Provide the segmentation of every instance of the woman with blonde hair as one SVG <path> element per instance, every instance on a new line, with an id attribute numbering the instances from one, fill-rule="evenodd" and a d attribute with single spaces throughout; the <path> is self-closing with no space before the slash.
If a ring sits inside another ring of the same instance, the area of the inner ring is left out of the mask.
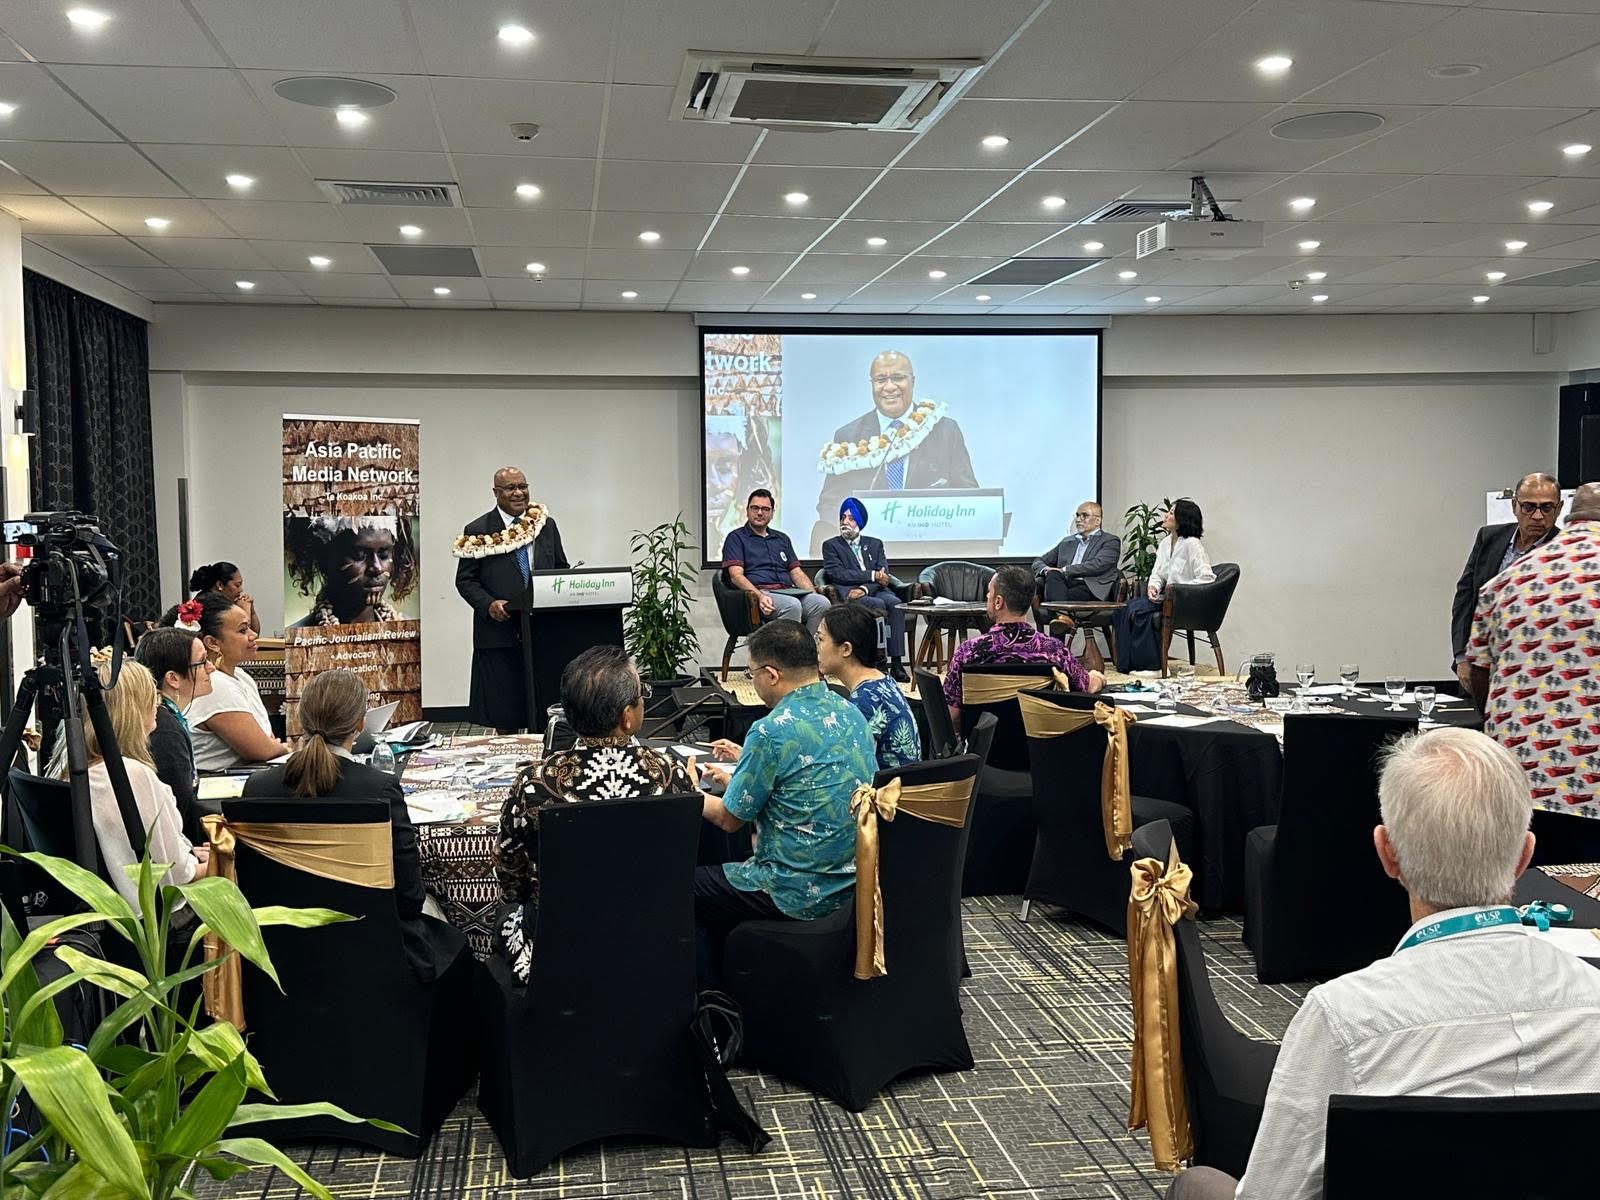
<path id="1" fill-rule="evenodd" d="M 282 763 L 250 775 L 242 791 L 245 798 L 319 799 L 329 801 L 386 801 L 390 809 L 395 901 L 409 962 L 422 980 L 432 980 L 454 960 L 465 940 L 458 930 L 422 912 L 425 898 L 415 832 L 397 776 L 356 761 L 352 750 L 369 708 L 369 691 L 359 675 L 347 669 L 320 671 L 302 692 L 297 712 L 302 735 L 297 749 Z"/>
<path id="2" fill-rule="evenodd" d="M 182 822 L 172 790 L 158 778 L 148 747 L 148 738 L 155 725 L 158 695 L 154 679 L 146 668 L 132 659 L 123 659 L 115 683 L 112 687 L 109 657 L 97 669 L 113 733 L 145 831 L 152 863 L 172 864 L 158 882 L 162 885 L 181 885 L 207 873 L 208 849 L 194 846 L 183 833 Z M 137 909 L 139 903 L 137 883 L 124 868 L 138 864 L 109 775 L 99 738 L 85 711 L 84 722 L 92 818 L 100 853 L 114 888 Z M 68 778 L 65 723 L 58 732 L 45 774 L 63 780 Z"/>

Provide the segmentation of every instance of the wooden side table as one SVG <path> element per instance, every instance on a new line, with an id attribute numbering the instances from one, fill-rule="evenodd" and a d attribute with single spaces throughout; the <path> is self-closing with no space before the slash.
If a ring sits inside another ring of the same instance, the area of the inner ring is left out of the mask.
<path id="1" fill-rule="evenodd" d="M 1106 663 L 1093 632 L 1098 627 L 1106 631 L 1109 648 L 1114 660 L 1116 648 L 1112 617 L 1126 605 L 1125 601 L 1046 601 L 1041 604 L 1042 609 L 1070 621 L 1075 628 L 1082 628 L 1085 638 L 1085 650 L 1081 661 L 1086 669 L 1104 672 Z"/>
<path id="2" fill-rule="evenodd" d="M 941 675 L 960 642 L 962 634 L 969 628 L 976 628 L 987 612 L 986 604 L 976 602 L 965 602 L 950 604 L 935 604 L 926 600 L 898 605 L 899 609 L 907 615 L 914 638 L 915 622 L 919 616 L 927 622 L 927 628 L 913 655 L 913 667 L 925 667 Z"/>

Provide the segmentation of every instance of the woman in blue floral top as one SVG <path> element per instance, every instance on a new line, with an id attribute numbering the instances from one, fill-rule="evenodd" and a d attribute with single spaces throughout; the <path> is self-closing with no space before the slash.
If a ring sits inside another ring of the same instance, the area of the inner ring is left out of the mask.
<path id="1" fill-rule="evenodd" d="M 878 638 L 878 621 L 873 610 L 857 602 L 830 607 L 823 617 L 817 635 L 818 660 L 821 672 L 839 680 L 849 691 L 849 702 L 863 714 L 874 741 L 878 769 L 892 769 L 922 760 L 920 736 L 907 699 L 897 683 L 880 669 L 881 655 Z"/>

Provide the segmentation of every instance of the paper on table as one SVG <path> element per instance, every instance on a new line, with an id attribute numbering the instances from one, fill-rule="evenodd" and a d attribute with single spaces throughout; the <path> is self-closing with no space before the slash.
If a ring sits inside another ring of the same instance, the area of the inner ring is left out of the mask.
<path id="1" fill-rule="evenodd" d="M 242 797 L 246 776 L 202 776 L 197 780 L 196 791 L 197 799 L 208 801 Z"/>
<path id="2" fill-rule="evenodd" d="M 1284 727 L 1281 722 L 1276 724 L 1271 724 L 1255 726 L 1257 731 L 1271 735 L 1281 740 L 1284 734 Z"/>
<path id="3" fill-rule="evenodd" d="M 1156 712 L 1159 710 L 1147 705 L 1131 703 L 1118 704 L 1117 708 L 1121 711 L 1138 715 Z"/>
<path id="4" fill-rule="evenodd" d="M 1554 946 L 1576 956 L 1588 959 L 1600 959 L 1600 938 L 1595 930 L 1587 928 L 1574 928 L 1554 926 L 1546 932 L 1534 935 Z"/>
<path id="5" fill-rule="evenodd" d="M 681 757 L 710 758 L 712 753 L 709 748 L 680 744 L 671 747 L 672 751 Z"/>
<path id="6" fill-rule="evenodd" d="M 1343 684 L 1313 684 L 1304 689 L 1308 695 L 1317 695 L 1336 696 L 1344 694 L 1345 688 Z"/>
<path id="7" fill-rule="evenodd" d="M 1102 693 L 1105 697 L 1119 700 L 1138 701 L 1152 700 L 1156 698 L 1157 693 L 1150 691 L 1109 691 Z"/>
<path id="8" fill-rule="evenodd" d="M 408 811 L 414 824 L 460 822 L 476 815 L 476 804 L 455 793 L 434 792 L 410 796 L 407 800 Z"/>
<path id="9" fill-rule="evenodd" d="M 1229 720 L 1225 717 L 1182 714 L 1170 714 L 1139 722 L 1144 726 L 1163 726 L 1179 728 L 1187 728 L 1222 721 Z"/>

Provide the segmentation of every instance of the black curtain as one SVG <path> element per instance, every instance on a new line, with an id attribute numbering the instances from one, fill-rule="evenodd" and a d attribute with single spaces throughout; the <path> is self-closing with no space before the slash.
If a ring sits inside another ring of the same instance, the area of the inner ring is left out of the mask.
<path id="1" fill-rule="evenodd" d="M 124 553 L 121 612 L 137 619 L 154 619 L 161 613 L 146 322 L 39 274 L 23 271 L 26 360 L 29 385 L 38 395 L 39 427 L 31 449 L 30 490 L 33 511 L 78 510 L 94 516 L 102 532 Z"/>

